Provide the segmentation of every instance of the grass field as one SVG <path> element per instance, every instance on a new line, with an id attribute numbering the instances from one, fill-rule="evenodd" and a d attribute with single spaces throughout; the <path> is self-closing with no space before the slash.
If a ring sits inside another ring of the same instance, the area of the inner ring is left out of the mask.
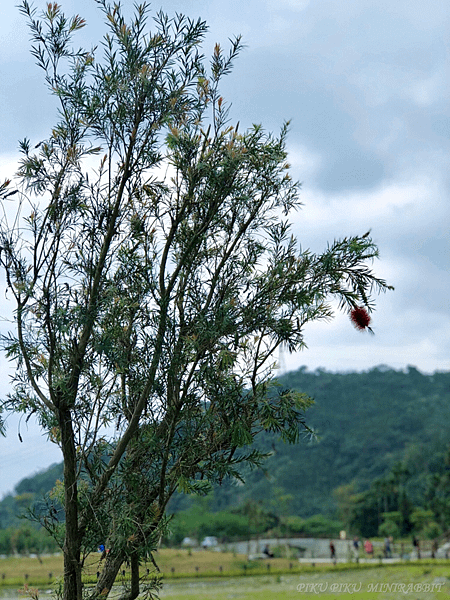
<path id="1" fill-rule="evenodd" d="M 316 573 L 291 574 L 285 575 L 218 579 L 206 581 L 187 580 L 183 581 L 168 581 L 161 594 L 161 600 L 295 600 L 310 600 L 315 597 L 324 600 L 398 600 L 402 599 L 419 600 L 447 600 L 450 596 L 450 571 L 448 567 L 439 566 L 433 567 L 421 567 L 420 566 L 395 566 L 339 571 L 323 571 Z"/>
<path id="2" fill-rule="evenodd" d="M 164 575 L 165 584 L 160 599 L 177 600 L 184 598 L 191 600 L 282 600 L 300 599 L 307 600 L 318 597 L 322 600 L 354 599 L 359 600 L 445 600 L 450 597 L 450 562 L 442 561 L 377 566 L 369 565 L 338 565 L 334 568 L 331 564 L 303 565 L 283 559 L 271 559 L 269 573 L 265 561 L 245 570 L 246 557 L 230 553 L 208 552 L 192 552 L 166 549 L 158 552 L 158 563 Z M 62 556 L 36 558 L 8 558 L 0 560 L 0 583 L 18 588 L 25 583 L 48 590 L 55 578 L 62 575 Z M 93 555 L 86 570 L 85 580 L 94 583 L 99 563 L 99 555 Z M 142 575 L 146 575 L 146 566 L 142 566 Z M 125 569 L 125 579 L 129 570 Z M 124 577 L 120 573 L 119 582 Z"/>
<path id="3" fill-rule="evenodd" d="M 271 573 L 301 569 L 305 569 L 298 562 L 280 558 L 267 561 L 256 561 L 249 564 L 245 556 L 229 552 L 199 551 L 194 551 L 171 549 L 161 549 L 156 556 L 157 564 L 165 577 L 170 579 L 189 576 L 203 576 L 232 575 L 236 576 L 257 573 L 261 574 L 268 573 L 268 565 Z M 17 558 L 11 557 L 0 560 L 0 585 L 21 585 L 25 582 L 34 586 L 43 586 L 63 574 L 63 564 L 62 555 L 36 558 L 23 557 Z M 94 582 L 96 578 L 96 572 L 101 569 L 100 554 L 95 553 L 87 559 L 83 578 L 87 582 Z M 129 576 L 129 568 L 124 564 L 118 578 L 119 582 Z M 154 571 L 153 565 L 142 565 L 141 575 L 145 576 L 147 569 Z"/>

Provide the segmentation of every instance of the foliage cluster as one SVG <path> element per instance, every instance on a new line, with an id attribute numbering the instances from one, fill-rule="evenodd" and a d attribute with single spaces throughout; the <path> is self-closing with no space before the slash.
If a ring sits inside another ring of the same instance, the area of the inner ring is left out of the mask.
<path id="1" fill-rule="evenodd" d="M 60 549 L 54 539 L 43 529 L 34 527 L 30 524 L 23 524 L 20 526 L 4 528 L 0 529 L 0 554 L 7 555 L 21 555 L 25 556 L 31 554 L 42 555 L 40 554 L 54 553 Z"/>
<path id="2" fill-rule="evenodd" d="M 434 469 L 422 474 L 422 496 L 411 493 L 411 484 L 415 479 L 405 463 L 398 463 L 383 477 L 375 480 L 367 491 L 360 493 L 353 493 L 340 489 L 341 511 L 350 527 L 365 536 L 385 535 L 397 537 L 413 534 L 422 538 L 431 539 L 447 535 L 450 529 L 450 446 L 446 454 L 442 452 L 434 455 Z M 413 497 L 419 500 L 419 505 L 413 502 Z"/>

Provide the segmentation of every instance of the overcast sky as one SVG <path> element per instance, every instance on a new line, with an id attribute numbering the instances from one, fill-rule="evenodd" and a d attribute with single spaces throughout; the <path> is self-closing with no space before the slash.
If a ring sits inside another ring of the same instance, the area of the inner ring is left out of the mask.
<path id="1" fill-rule="evenodd" d="M 267 130 L 278 131 L 285 120 L 292 120 L 288 144 L 293 175 L 302 182 L 303 209 L 293 217 L 294 231 L 303 247 L 319 252 L 337 238 L 371 231 L 381 253 L 374 267 L 377 273 L 396 288 L 379 298 L 373 318 L 374 336 L 355 331 L 346 315 L 338 315 L 333 322 L 310 325 L 306 332 L 307 350 L 298 355 L 280 357 L 282 367 L 291 370 L 305 365 L 310 369 L 321 367 L 331 371 L 365 370 L 383 363 L 400 370 L 410 364 L 427 373 L 449 369 L 450 332 L 449 299 L 449 159 L 450 115 L 449 92 L 449 3 L 444 0 L 250 0 L 171 1 L 162 6 L 155 0 L 153 8 L 205 19 L 210 28 L 203 52 L 211 55 L 215 41 L 226 47 L 228 38 L 241 33 L 247 46 L 222 88 L 224 97 L 233 103 L 231 117 L 243 125 L 262 123 Z M 30 55 L 29 31 L 13 0 L 2 0 L 0 35 L 0 181 L 14 174 L 18 140 L 28 136 L 34 144 L 46 137 L 55 121 L 55 103 L 44 86 L 42 73 Z M 45 441 L 35 427 L 21 426 L 24 443 L 18 443 L 16 420 L 11 419 L 6 440 L 0 440 L 0 497 L 22 477 L 59 459 L 58 449 Z M 79 35 L 79 44 L 94 45 L 103 31 L 99 12 L 93 0 L 67 0 L 60 3 L 69 16 L 78 12 L 89 24 Z M 1 393 L 7 393 L 7 363 L 0 356 Z M 0 310 L 7 314 L 4 291 L 0 291 Z M 123 6 L 132 7 L 131 0 L 123 0 Z M 44 8 L 44 1 L 34 5 Z"/>

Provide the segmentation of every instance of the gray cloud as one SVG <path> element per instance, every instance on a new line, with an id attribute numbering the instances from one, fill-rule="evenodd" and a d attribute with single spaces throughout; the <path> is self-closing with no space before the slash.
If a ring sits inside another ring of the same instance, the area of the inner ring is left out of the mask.
<path id="1" fill-rule="evenodd" d="M 397 289 L 379 298 L 373 321 L 376 336 L 363 335 L 353 329 L 346 315 L 338 315 L 334 322 L 313 324 L 305 331 L 309 350 L 284 360 L 289 369 L 304 365 L 339 370 L 361 370 L 381 363 L 404 369 L 409 363 L 429 372 L 450 367 L 450 318 L 448 309 L 450 240 L 448 230 L 450 219 L 449 177 L 450 135 L 448 38 L 450 6 L 441 0 L 377 0 L 345 0 L 287 0 L 213 1 L 175 0 L 164 8 L 207 19 L 210 27 L 204 50 L 209 55 L 216 40 L 226 47 L 228 37 L 242 33 L 247 46 L 223 86 L 224 97 L 232 102 L 232 121 L 240 120 L 242 127 L 261 122 L 267 129 L 277 131 L 286 119 L 292 119 L 289 146 L 293 175 L 303 182 L 303 209 L 293 217 L 293 230 L 303 246 L 319 251 L 336 237 L 371 231 L 380 249 L 381 259 L 373 267 Z M 0 24 L 0 75 L 2 82 L 0 90 L 0 178 L 12 164 L 19 137 L 44 137 L 55 120 L 54 104 L 45 90 L 41 76 L 28 53 L 28 32 L 14 5 L 7 0 Z M 91 0 L 66 0 L 64 9 L 88 17 L 88 27 L 81 32 L 80 42 L 89 46 L 97 40 L 101 19 Z M 123 1 L 131 13 L 132 0 Z"/>
<path id="2" fill-rule="evenodd" d="M 401 281 L 392 301 L 380 300 L 380 314 L 398 302 L 418 311 L 445 311 L 445 289 L 449 282 L 447 272 L 449 241 L 446 225 L 449 221 L 448 182 L 450 117 L 448 107 L 448 67 L 446 37 L 449 19 L 449 6 L 437 0 L 430 0 L 425 7 L 421 1 L 372 2 L 368 0 L 350 0 L 344 3 L 327 0 L 314 2 L 290 0 L 241 3 L 236 0 L 227 3 L 178 0 L 166 8 L 205 18 L 211 27 L 204 49 L 209 52 L 217 40 L 226 45 L 228 37 L 242 32 L 248 47 L 237 61 L 233 74 L 223 83 L 224 96 L 233 102 L 232 117 L 244 126 L 260 121 L 269 129 L 277 131 L 285 119 L 292 119 L 290 139 L 294 175 L 303 181 L 304 210 L 295 217 L 294 229 L 303 245 L 319 250 L 335 237 L 371 230 L 380 247 L 382 259 L 376 268 L 381 274 L 385 268 Z M 5 48 L 0 58 L 1 79 L 6 82 L 0 93 L 0 107 L 5 118 L 0 125 L 0 135 L 9 158 L 17 146 L 17 138 L 44 136 L 54 121 L 54 106 L 28 53 L 28 32 L 12 3 L 0 25 Z M 89 45 L 96 40 L 101 18 L 90 0 L 70 0 L 63 5 L 68 13 L 75 11 L 88 18 L 88 27 L 82 32 L 81 41 Z M 418 318 L 414 329 L 427 335 Z M 131 11 L 132 1 L 123 3 Z"/>

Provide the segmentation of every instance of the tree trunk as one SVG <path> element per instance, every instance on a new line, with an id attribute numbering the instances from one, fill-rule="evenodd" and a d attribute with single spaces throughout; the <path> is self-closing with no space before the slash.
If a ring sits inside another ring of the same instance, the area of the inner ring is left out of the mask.
<path id="1" fill-rule="evenodd" d="M 61 443 L 64 460 L 64 482 L 65 504 L 65 521 L 66 525 L 64 547 L 64 600 L 82 600 L 82 589 L 80 555 L 80 539 L 78 527 L 77 469 L 75 443 L 70 409 L 59 409 L 58 414 L 61 437 Z"/>
<path id="2" fill-rule="evenodd" d="M 124 555 L 116 556 L 112 557 L 108 555 L 103 569 L 100 575 L 95 588 L 89 596 L 89 600 L 95 600 L 107 598 L 116 579 L 118 573 L 125 559 Z M 122 594 L 118 600 L 134 600 L 139 596 L 140 590 L 139 563 L 139 553 L 136 551 L 130 555 L 131 571 L 131 588 Z"/>
<path id="3" fill-rule="evenodd" d="M 123 555 L 117 556 L 111 556 L 109 553 L 106 558 L 105 564 L 97 582 L 96 586 L 93 591 L 89 596 L 89 600 L 95 600 L 99 598 L 107 598 L 109 593 L 111 590 L 124 559 Z"/>
<path id="4" fill-rule="evenodd" d="M 131 589 L 120 597 L 119 600 L 135 600 L 138 596 L 140 591 L 139 568 L 139 556 L 137 551 L 134 551 L 131 555 L 130 559 L 131 567 Z"/>

